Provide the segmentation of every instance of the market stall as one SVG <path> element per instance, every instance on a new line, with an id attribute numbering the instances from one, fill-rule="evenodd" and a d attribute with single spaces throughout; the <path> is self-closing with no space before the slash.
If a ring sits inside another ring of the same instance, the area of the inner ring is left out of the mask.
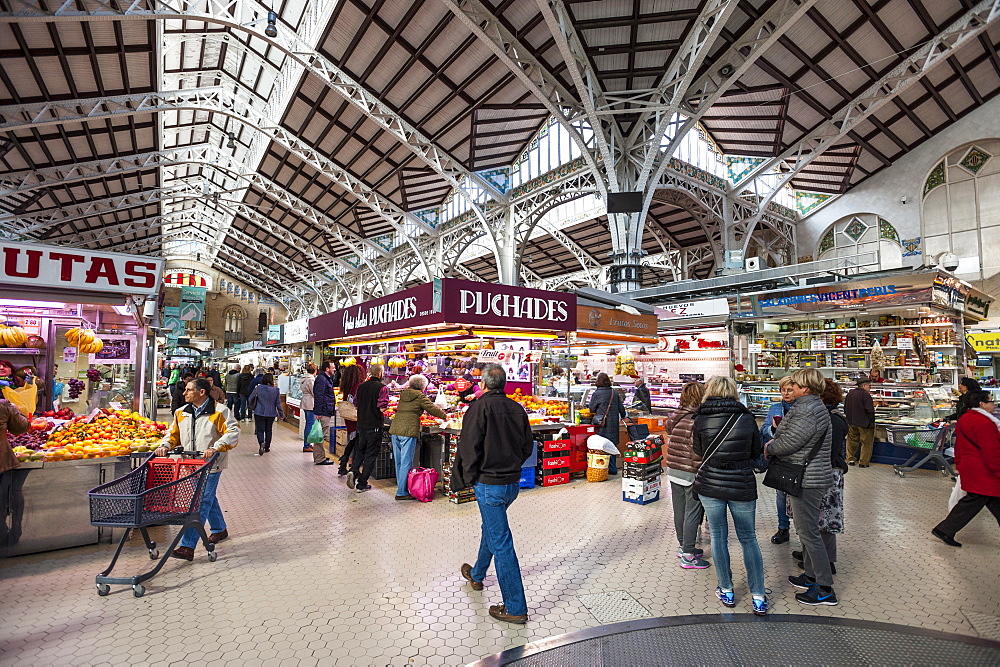
<path id="1" fill-rule="evenodd" d="M 369 363 L 377 361 L 385 366 L 392 401 L 412 374 L 421 373 L 430 378 L 429 393 L 446 411 L 451 435 L 461 431 L 459 393 L 471 376 L 473 382 L 487 362 L 503 365 L 509 378 L 505 391 L 536 414 L 532 421 L 554 420 L 560 428 L 569 414 L 568 402 L 539 398 L 534 393 L 545 343 L 564 336 L 575 329 L 575 295 L 451 279 L 441 279 L 355 306 L 312 318 L 309 322 L 309 341 L 320 345 L 325 354 L 341 363 Z M 418 462 L 445 472 L 447 448 L 442 438 L 430 439 L 435 445 L 418 449 Z M 428 435 L 440 435 L 444 425 L 427 420 L 424 427 Z"/>
<path id="2" fill-rule="evenodd" d="M 733 321 L 733 338 L 742 400 L 759 416 L 763 416 L 772 402 L 779 400 L 777 380 L 796 368 L 814 368 L 841 383 L 846 393 L 861 376 L 873 378 L 872 393 L 876 408 L 877 442 L 873 461 L 895 463 L 904 456 L 888 444 L 887 427 L 923 427 L 952 412 L 958 378 L 972 373 L 964 356 L 965 325 L 984 319 L 984 309 L 967 306 L 967 298 L 982 302 L 993 300 L 946 272 L 932 271 L 919 273 L 889 273 L 870 278 L 778 293 L 740 303 Z"/>
<path id="3" fill-rule="evenodd" d="M 97 542 L 102 535 L 90 525 L 84 495 L 90 488 L 128 468 L 128 454 L 145 445 L 150 426 L 143 427 L 140 438 L 138 423 L 152 424 L 137 412 L 145 408 L 143 398 L 155 391 L 149 380 L 157 375 L 145 321 L 141 315 L 143 301 L 158 294 L 163 266 L 163 259 L 60 247 L 0 241 L 0 282 L 4 286 L 0 301 L 0 382 L 22 389 L 34 382 L 34 420 L 31 432 L 11 439 L 21 466 L 3 475 L 0 485 L 0 511 L 3 515 L 0 555 L 6 556 Z M 115 415 L 116 428 L 109 428 L 111 414 Z"/>

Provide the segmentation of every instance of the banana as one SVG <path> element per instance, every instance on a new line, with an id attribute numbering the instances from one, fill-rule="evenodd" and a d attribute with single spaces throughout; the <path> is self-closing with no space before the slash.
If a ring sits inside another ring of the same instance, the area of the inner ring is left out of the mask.
<path id="1" fill-rule="evenodd" d="M 24 329 L 20 327 L 13 327 L 8 329 L 9 332 L 13 332 L 14 347 L 23 347 L 27 343 L 28 337 Z"/>
<path id="2" fill-rule="evenodd" d="M 79 342 L 81 344 L 89 344 L 93 342 L 95 338 L 94 331 L 87 329 L 85 329 L 80 331 Z"/>

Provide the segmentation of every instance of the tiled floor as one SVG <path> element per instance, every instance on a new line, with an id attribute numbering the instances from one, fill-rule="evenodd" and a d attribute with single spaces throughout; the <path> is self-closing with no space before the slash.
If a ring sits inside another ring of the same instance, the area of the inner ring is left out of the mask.
<path id="1" fill-rule="evenodd" d="M 530 622 L 522 627 L 493 622 L 485 609 L 501 601 L 494 575 L 487 576 L 485 592 L 472 592 L 458 573 L 460 564 L 474 558 L 480 537 L 475 503 L 457 506 L 439 498 L 430 504 L 395 502 L 393 480 L 374 481 L 375 490 L 360 495 L 346 489 L 334 466 L 316 467 L 299 450 L 290 428 L 278 425 L 272 454 L 257 459 L 252 434 L 244 435 L 221 482 L 219 495 L 233 538 L 219 546 L 220 558 L 213 565 L 200 548 L 193 563 L 172 562 L 147 585 L 147 596 L 136 600 L 128 587 L 114 587 L 109 597 L 98 597 L 92 579 L 110 560 L 109 544 L 0 560 L 0 663 L 42 665 L 203 663 L 220 660 L 242 664 L 458 664 L 535 640 L 599 624 L 576 596 L 624 590 L 655 616 L 718 613 L 713 570 L 685 571 L 678 568 L 670 504 L 665 500 L 643 507 L 622 502 L 617 480 L 596 485 L 577 480 L 567 486 L 523 491 L 510 513 L 529 603 Z M 900 479 L 883 465 L 847 475 L 847 531 L 841 538 L 837 582 L 840 607 L 812 609 L 796 603 L 785 576 L 798 573 L 789 553 L 796 543 L 776 546 L 767 542 L 776 527 L 772 493 L 762 487 L 758 526 L 774 613 L 817 614 L 883 621 L 976 635 L 970 616 L 984 629 L 1000 612 L 1000 530 L 986 511 L 958 537 L 966 547 L 954 550 L 929 536 L 930 527 L 943 517 L 951 484 L 937 473 L 923 472 Z M 138 541 L 115 571 L 142 571 L 150 562 Z M 742 564 L 733 543 L 739 614 L 750 612 Z"/>

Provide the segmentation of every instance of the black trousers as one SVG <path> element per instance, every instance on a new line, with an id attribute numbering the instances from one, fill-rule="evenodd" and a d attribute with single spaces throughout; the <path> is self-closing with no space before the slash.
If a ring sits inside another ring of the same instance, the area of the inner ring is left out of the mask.
<path id="1" fill-rule="evenodd" d="M 959 501 L 944 520 L 936 526 L 936 529 L 952 537 L 974 519 L 985 506 L 991 512 L 1000 524 L 1000 497 L 982 495 L 969 492 Z"/>
<path id="2" fill-rule="evenodd" d="M 269 451 L 272 440 L 273 428 L 275 417 L 269 417 L 254 415 L 255 425 L 255 431 L 259 447 L 264 447 L 265 451 Z"/>
<path id="3" fill-rule="evenodd" d="M 359 429 L 356 433 L 351 469 L 355 475 L 355 487 L 364 487 L 374 470 L 375 464 L 380 451 L 383 431 L 381 428 L 375 429 Z"/>

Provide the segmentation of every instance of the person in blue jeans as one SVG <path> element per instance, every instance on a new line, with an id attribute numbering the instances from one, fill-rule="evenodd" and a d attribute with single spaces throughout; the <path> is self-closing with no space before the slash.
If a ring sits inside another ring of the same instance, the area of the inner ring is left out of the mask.
<path id="1" fill-rule="evenodd" d="M 534 441 L 526 413 L 523 406 L 505 396 L 506 374 L 501 366 L 491 365 L 483 370 L 482 379 L 485 393 L 470 406 L 463 419 L 463 426 L 451 475 L 451 488 L 454 492 L 473 486 L 482 521 L 482 535 L 477 559 L 474 565 L 466 563 L 461 566 L 461 573 L 475 591 L 481 590 L 489 565 L 494 562 L 504 604 L 490 606 L 489 615 L 500 621 L 523 624 L 527 622 L 527 606 L 521 573 L 507 516 L 507 509 L 518 496 L 521 468 L 532 452 Z"/>
<path id="2" fill-rule="evenodd" d="M 777 425 L 791 407 L 793 399 L 792 395 L 791 376 L 785 376 L 779 380 L 779 390 L 781 394 L 781 400 L 772 404 L 760 430 L 763 443 L 767 443 L 774 437 L 773 433 Z M 778 530 L 769 540 L 775 544 L 789 543 L 790 535 L 790 521 L 787 511 L 787 495 L 780 490 L 776 490 L 776 508 L 778 524 Z M 779 418 L 776 423 L 775 417 Z"/>
<path id="3" fill-rule="evenodd" d="M 447 415 L 423 393 L 429 381 L 426 377 L 420 374 L 409 377 L 407 388 L 401 392 L 395 415 L 391 422 L 389 431 L 395 464 L 397 487 L 395 499 L 399 501 L 415 500 L 408 490 L 408 475 L 413 466 L 413 461 L 416 449 L 417 439 L 420 435 L 420 418 L 425 411 L 443 420 Z"/>
<path id="4" fill-rule="evenodd" d="M 693 486 L 704 508 L 710 526 L 711 544 L 718 584 L 715 593 L 725 607 L 734 607 L 736 603 L 729 552 L 727 508 L 731 514 L 743 554 L 752 601 L 753 614 L 764 615 L 768 610 L 762 558 L 755 531 L 755 517 L 757 486 L 752 463 L 763 451 L 761 436 L 752 413 L 739 401 L 735 382 L 729 377 L 713 377 L 706 383 L 702 403 L 695 418 L 693 450 L 702 461 Z"/>
<path id="5" fill-rule="evenodd" d="M 212 532 L 207 538 L 210 543 L 215 544 L 229 537 L 226 523 L 216 494 L 222 470 L 227 466 L 228 452 L 237 446 L 239 438 L 239 424 L 232 412 L 224 405 L 213 400 L 209 395 L 211 386 L 207 378 L 197 378 L 188 382 L 184 392 L 185 405 L 175 411 L 172 423 L 156 452 L 157 456 L 165 456 L 168 450 L 179 446 L 186 451 L 202 451 L 207 461 L 214 453 L 218 455 L 208 476 L 200 510 L 200 519 L 209 523 Z M 183 534 L 179 547 L 171 553 L 171 557 L 192 561 L 199 536 L 199 529 L 189 528 Z"/>

